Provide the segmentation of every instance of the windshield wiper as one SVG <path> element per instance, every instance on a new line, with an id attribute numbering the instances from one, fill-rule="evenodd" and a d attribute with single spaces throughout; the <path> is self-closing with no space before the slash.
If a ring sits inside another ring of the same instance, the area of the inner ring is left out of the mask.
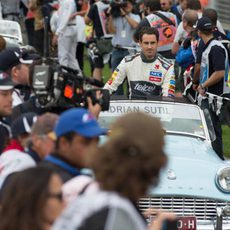
<path id="1" fill-rule="evenodd" d="M 183 136 L 187 136 L 197 138 L 199 138 L 203 140 L 205 140 L 207 139 L 203 136 L 195 134 L 185 132 L 173 131 L 167 131 L 166 129 L 166 134 L 179 135 Z"/>

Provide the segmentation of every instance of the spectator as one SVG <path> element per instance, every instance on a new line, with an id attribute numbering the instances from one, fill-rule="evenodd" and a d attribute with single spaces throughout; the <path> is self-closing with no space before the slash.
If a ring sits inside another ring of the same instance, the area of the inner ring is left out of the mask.
<path id="1" fill-rule="evenodd" d="M 215 40 L 212 32 L 213 28 L 212 22 L 208 17 L 203 17 L 198 20 L 196 27 L 199 36 L 203 41 L 205 45 L 201 60 L 200 76 L 199 85 L 197 89 L 200 96 L 198 100 L 199 104 L 203 110 L 208 110 L 212 121 L 216 136 L 216 140 L 212 142 L 213 148 L 221 159 L 224 159 L 223 153 L 222 136 L 222 132 L 220 119 L 216 112 L 216 108 L 210 106 L 210 100 L 206 98 L 206 92 L 220 96 L 224 93 L 224 77 L 228 74 L 229 68 L 228 55 L 227 51 L 224 47 L 220 41 Z"/>
<path id="2" fill-rule="evenodd" d="M 109 4 L 99 0 L 96 0 L 95 3 L 91 5 L 88 12 L 85 17 L 85 21 L 86 25 L 91 25 L 89 24 L 93 23 L 93 29 L 95 33 L 95 39 L 100 40 L 105 40 L 103 39 L 110 40 L 111 42 L 112 35 L 107 33 L 106 28 L 106 20 L 107 22 L 105 11 L 109 6 Z M 94 70 L 93 71 L 93 77 L 98 80 L 102 81 L 102 71 L 104 66 L 103 59 L 103 55 L 99 54 L 97 54 L 93 59 Z"/>
<path id="3" fill-rule="evenodd" d="M 176 55 L 176 61 L 179 66 L 182 67 L 179 75 L 176 81 L 177 84 L 176 89 L 179 91 L 183 92 L 185 87 L 189 82 L 186 81 L 188 80 L 184 78 L 184 73 L 194 66 L 197 51 L 199 42 L 199 38 L 194 28 L 193 27 L 196 23 L 198 19 L 198 17 L 197 12 L 193 10 L 187 9 L 184 13 L 182 17 L 182 19 L 183 27 L 187 34 L 187 38 L 183 41 L 181 46 L 179 50 Z"/>
<path id="4" fill-rule="evenodd" d="M 38 116 L 37 120 L 36 121 L 33 125 L 31 131 L 31 136 L 30 141 L 26 150 L 26 154 L 27 152 L 37 164 L 49 154 L 53 152 L 55 148 L 55 144 L 53 134 L 54 128 L 57 121 L 59 117 L 58 115 L 50 113 L 45 113 L 42 115 Z"/>
<path id="5" fill-rule="evenodd" d="M 111 94 L 118 89 L 117 88 L 124 80 L 127 76 L 129 87 L 129 97 L 143 97 L 157 95 L 170 96 L 174 96 L 175 86 L 175 82 L 174 65 L 169 61 L 165 58 L 158 54 L 157 55 L 157 50 L 159 38 L 159 34 L 157 29 L 152 27 L 144 27 L 140 33 L 140 41 L 141 53 L 131 56 L 125 57 L 117 68 L 113 73 L 111 79 L 105 84 L 104 88 L 109 90 Z"/>
<path id="6" fill-rule="evenodd" d="M 180 47 L 180 46 L 184 40 L 185 39 L 188 37 L 189 33 L 184 29 L 183 23 L 183 17 L 182 15 L 182 20 L 178 26 L 175 37 L 173 42 L 172 49 L 172 53 L 175 54 L 177 53 Z M 198 16 L 199 19 L 202 15 L 202 8 L 200 2 L 200 0 L 187 0 L 187 8 L 191 10 L 194 10 Z M 193 16 L 189 16 L 190 19 Z M 186 21 L 186 17 L 184 20 L 185 21 Z M 185 11 L 184 12 L 185 14 Z M 194 19 L 194 16 L 193 17 Z"/>
<path id="7" fill-rule="evenodd" d="M 19 22 L 20 6 L 20 1 L 16 0 L 1 0 L 1 5 L 2 13 L 1 11 L 3 19 L 8 20 L 16 21 Z"/>
<path id="8" fill-rule="evenodd" d="M 29 65 L 31 65 L 32 64 L 34 60 L 38 59 L 41 57 L 39 55 L 30 51 L 17 48 L 7 48 L 0 53 L 0 70 L 8 73 L 17 89 L 14 90 L 13 97 L 13 106 L 15 106 L 21 103 L 29 98 L 30 91 L 29 84 Z"/>
<path id="9" fill-rule="evenodd" d="M 187 4 L 188 3 L 187 0 L 179 0 L 179 4 L 177 5 L 173 5 L 172 10 L 171 8 L 171 12 L 175 14 L 176 15 L 178 24 L 181 22 L 183 13 L 188 7 Z"/>
<path id="10" fill-rule="evenodd" d="M 24 169 L 35 166 L 35 163 L 24 151 L 25 146 L 30 134 L 32 124 L 35 122 L 36 118 L 36 114 L 32 113 L 26 113 L 17 118 L 12 124 L 11 126 L 12 134 L 12 138 L 0 157 L 0 169 L 1 167 L 0 175 L 0 188 L 7 177 L 8 176 L 14 172 L 23 170 Z"/>
<path id="11" fill-rule="evenodd" d="M 113 72 L 120 63 L 125 56 L 129 55 L 129 51 L 128 51 L 127 47 L 134 47 L 138 45 L 133 41 L 133 35 L 140 21 L 140 16 L 132 13 L 133 7 L 133 2 L 132 0 L 128 0 L 127 3 L 126 7 L 122 8 L 120 8 L 121 13 L 120 17 L 112 14 L 111 10 L 108 18 L 108 22 L 107 26 L 109 33 L 114 34 L 113 38 L 112 39 L 112 43 L 113 47 L 111 61 L 112 70 Z M 123 88 L 121 84 L 117 90 L 117 94 L 122 95 L 123 93 Z"/>
<path id="12" fill-rule="evenodd" d="M 42 12 L 42 4 L 43 4 L 41 0 L 29 0 L 28 5 L 28 9 L 33 13 L 34 19 L 34 30 L 32 31 L 34 36 L 33 39 L 33 44 L 36 49 L 40 54 L 42 56 L 44 55 L 43 50 L 44 52 L 44 20 Z M 28 31 L 29 33 L 31 32 L 29 31 Z"/>
<path id="13" fill-rule="evenodd" d="M 142 20 L 138 26 L 134 35 L 135 40 L 139 42 L 139 38 L 140 30 L 144 27 L 153 27 L 158 29 L 160 35 L 159 37 L 158 52 L 163 56 L 167 58 L 174 58 L 174 54 L 173 56 L 171 52 L 172 45 L 176 32 L 177 22 L 176 17 L 173 13 L 169 12 L 165 12 L 161 11 L 161 9 L 160 0 L 146 0 L 145 2 L 145 6 L 148 13 L 148 16 Z"/>
<path id="14" fill-rule="evenodd" d="M 221 27 L 218 26 L 218 15 L 216 10 L 209 8 L 208 8 L 204 10 L 203 15 L 203 16 L 208 18 L 211 20 L 213 31 L 213 35 L 215 39 L 220 41 L 223 40 L 229 40 L 225 34 L 221 31 Z M 205 45 L 203 41 L 201 40 L 199 44 L 198 49 L 196 55 L 196 61 L 194 70 L 193 85 L 193 89 L 196 90 L 199 84 L 200 73 L 201 61 L 202 55 Z"/>
<path id="15" fill-rule="evenodd" d="M 13 174 L 9 177 L 5 184 L 1 194 L 0 225 L 1 230 L 11 229 L 24 230 L 42 230 L 49 229 L 53 222 L 60 214 L 64 206 L 62 198 L 61 188 L 62 184 L 60 177 L 50 169 L 39 167 L 31 168 L 24 171 Z"/>
<path id="16" fill-rule="evenodd" d="M 3 72 L 0 72 L 0 155 L 8 143 L 9 139 L 11 135 L 11 130 L 9 122 L 7 122 L 6 118 L 12 115 L 12 105 L 13 97 L 12 99 L 13 87 L 13 83 L 10 78 L 8 74 Z"/>
<path id="17" fill-rule="evenodd" d="M 172 4 L 172 0 L 160 0 L 161 8 L 162 11 L 169 12 L 171 11 Z"/>
<path id="18" fill-rule="evenodd" d="M 165 166 L 167 159 L 163 151 L 164 139 L 164 135 L 159 120 L 143 113 L 137 113 L 130 113 L 119 118 L 112 126 L 111 136 L 107 142 L 96 150 L 92 150 L 91 154 L 88 154 L 88 165 L 94 170 L 96 179 L 98 181 L 101 190 L 93 193 L 81 195 L 69 205 L 62 215 L 58 218 L 53 227 L 54 230 L 64 229 L 64 226 L 69 229 L 75 229 L 88 230 L 95 229 L 95 225 L 100 229 L 104 229 L 106 225 L 109 229 L 118 230 L 122 229 L 131 230 L 147 230 L 147 225 L 143 217 L 138 210 L 136 203 L 140 197 L 144 196 L 150 186 L 156 186 L 159 178 L 160 169 Z"/>
<path id="19" fill-rule="evenodd" d="M 64 183 L 75 176 L 81 175 L 81 169 L 85 167 L 85 162 L 86 152 L 91 146 L 96 147 L 98 140 L 99 136 L 106 133 L 106 130 L 101 128 L 92 114 L 85 109 L 79 108 L 75 108 L 66 111 L 60 115 L 60 117 L 55 128 L 56 142 L 56 150 L 51 154 L 44 159 L 40 164 L 46 167 L 54 169 L 61 177 Z"/>
<path id="20" fill-rule="evenodd" d="M 58 13 L 57 11 L 58 16 L 57 29 L 54 36 L 53 37 L 53 45 L 58 45 L 58 58 L 59 62 L 61 65 L 69 67 L 73 69 L 80 70 L 79 64 L 76 58 L 75 57 L 76 53 L 77 41 L 76 20 L 71 18 L 72 14 L 76 11 L 77 7 L 77 6 L 74 0 L 61 0 L 59 3 Z"/>

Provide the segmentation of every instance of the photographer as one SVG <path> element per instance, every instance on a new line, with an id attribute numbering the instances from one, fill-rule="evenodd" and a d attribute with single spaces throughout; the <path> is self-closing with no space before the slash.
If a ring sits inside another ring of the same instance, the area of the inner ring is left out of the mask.
<path id="1" fill-rule="evenodd" d="M 15 86 L 15 88 L 13 94 L 13 106 L 16 106 L 22 103 L 28 99 L 30 94 L 31 88 L 30 90 L 29 75 L 29 69 L 31 64 L 36 60 L 40 59 L 40 56 L 32 50 L 26 49 L 20 49 L 16 47 L 11 47 L 13 48 L 7 48 L 0 53 L 0 70 L 5 72 L 9 74 Z"/>
<path id="2" fill-rule="evenodd" d="M 129 55 L 128 49 L 124 47 L 128 47 L 133 46 L 133 47 L 137 46 L 137 45 L 132 38 L 136 28 L 137 28 L 139 21 L 140 23 L 140 19 L 139 15 L 135 14 L 132 13 L 133 9 L 133 1 L 131 0 L 127 0 L 129 1 L 121 2 L 112 2 L 107 12 L 109 14 L 108 18 L 107 29 L 109 33 L 114 34 L 112 41 L 113 48 L 112 53 L 111 66 L 112 64 L 112 71 L 114 71 L 121 61 L 125 56 Z M 123 94 L 123 90 L 122 85 L 117 89 L 117 94 Z"/>

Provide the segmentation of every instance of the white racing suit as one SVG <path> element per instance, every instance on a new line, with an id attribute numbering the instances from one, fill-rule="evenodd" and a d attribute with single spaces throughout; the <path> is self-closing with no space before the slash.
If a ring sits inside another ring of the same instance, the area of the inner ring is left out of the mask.
<path id="1" fill-rule="evenodd" d="M 104 88 L 109 90 L 111 94 L 112 93 L 117 90 L 118 86 L 123 83 L 123 82 L 127 76 L 129 87 L 129 97 L 153 95 L 174 96 L 175 90 L 175 82 L 174 65 L 168 60 L 158 54 L 154 60 L 150 62 L 145 62 L 143 61 L 140 53 L 134 55 L 130 56 L 126 56 L 115 70 L 112 75 L 112 76 L 105 85 Z"/>

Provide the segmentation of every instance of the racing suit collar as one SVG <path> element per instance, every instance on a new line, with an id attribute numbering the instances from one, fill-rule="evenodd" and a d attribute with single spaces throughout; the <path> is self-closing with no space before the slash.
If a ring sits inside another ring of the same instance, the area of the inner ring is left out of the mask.
<path id="1" fill-rule="evenodd" d="M 142 60 L 144 63 L 151 63 L 155 61 L 157 57 L 157 55 L 155 55 L 155 57 L 151 59 L 147 59 L 145 55 L 144 55 L 142 51 L 140 55 Z"/>

